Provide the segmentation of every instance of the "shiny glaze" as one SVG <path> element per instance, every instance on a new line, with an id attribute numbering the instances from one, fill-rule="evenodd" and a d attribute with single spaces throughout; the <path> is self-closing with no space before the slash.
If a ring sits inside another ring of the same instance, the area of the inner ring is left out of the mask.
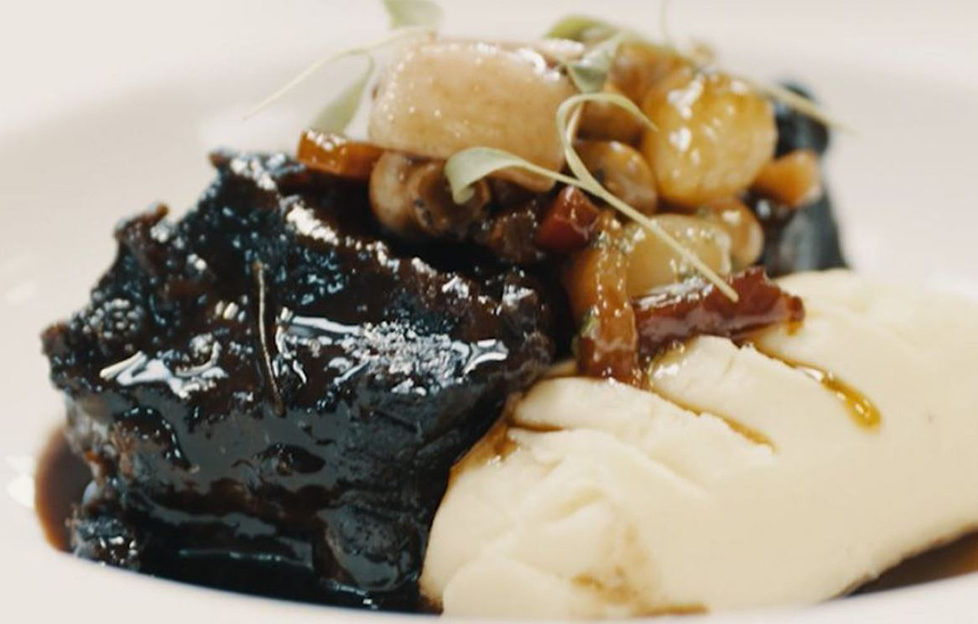
<path id="1" fill-rule="evenodd" d="M 115 262 L 93 291 L 91 303 L 67 322 L 50 327 L 43 336 L 54 382 L 69 397 L 68 436 L 95 476 L 80 510 L 70 521 L 72 550 L 80 556 L 163 576 L 242 591 L 348 605 L 410 609 L 417 607 L 416 586 L 430 520 L 444 489 L 452 462 L 473 444 L 495 420 L 508 394 L 525 386 L 546 369 L 554 351 L 548 329 L 549 307 L 526 274 L 462 256 L 399 249 L 378 239 L 361 186 L 308 171 L 285 156 L 216 155 L 219 176 L 192 212 L 177 224 L 166 221 L 163 207 L 124 223 L 115 234 L 121 248 Z"/>
<path id="2" fill-rule="evenodd" d="M 763 269 L 754 267 L 728 278 L 728 282 L 738 294 L 738 301 L 733 301 L 713 286 L 698 280 L 690 280 L 685 283 L 659 289 L 634 301 L 634 306 L 639 338 L 639 351 L 645 359 L 652 359 L 664 348 L 698 335 L 708 335 L 724 337 L 737 337 L 760 328 L 780 323 L 797 323 L 804 319 L 804 306 L 802 300 L 781 290 L 779 286 L 768 279 Z"/>
<path id="3" fill-rule="evenodd" d="M 660 396 L 665 400 L 680 407 L 684 410 L 701 417 L 706 416 L 711 416 L 722 420 L 732 431 L 751 443 L 767 447 L 774 451 L 776 447 L 771 439 L 762 432 L 745 424 L 737 419 L 714 410 L 705 410 L 676 396 L 665 396 L 656 390 L 655 381 L 665 375 L 676 375 L 686 351 L 685 344 L 677 343 L 668 349 L 659 353 L 649 366 L 646 378 L 645 389 Z"/>
<path id="4" fill-rule="evenodd" d="M 858 389 L 842 380 L 834 373 L 810 364 L 798 362 L 760 348 L 755 342 L 747 341 L 743 344 L 750 348 L 754 349 L 768 357 L 779 361 L 815 380 L 840 401 L 845 407 L 853 422 L 863 429 L 874 430 L 879 428 L 882 422 L 881 413 L 871 399 Z"/>

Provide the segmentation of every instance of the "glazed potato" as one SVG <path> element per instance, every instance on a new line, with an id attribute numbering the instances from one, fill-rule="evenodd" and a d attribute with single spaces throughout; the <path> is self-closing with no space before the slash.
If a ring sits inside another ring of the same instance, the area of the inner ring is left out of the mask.
<path id="1" fill-rule="evenodd" d="M 626 226 L 624 234 L 628 247 L 627 288 L 630 297 L 643 296 L 654 288 L 682 281 L 695 271 L 683 259 L 658 238 L 635 223 Z M 722 225 L 697 217 L 674 214 L 665 214 L 653 217 L 663 228 L 721 276 L 731 273 L 731 237 Z"/>
<path id="2" fill-rule="evenodd" d="M 687 69 L 681 69 L 663 81 L 666 86 L 653 87 L 644 98 L 643 111 L 659 129 L 646 131 L 642 143 L 642 151 L 653 168 L 660 196 L 676 204 L 692 206 L 736 194 L 749 186 L 764 165 L 772 158 L 777 137 L 776 127 L 771 104 L 743 83 L 718 73 L 693 73 Z"/>
<path id="3" fill-rule="evenodd" d="M 513 47 L 484 42 L 439 40 L 420 43 L 408 49 L 381 80 L 369 119 L 368 133 L 370 141 L 384 148 L 435 159 L 445 159 L 465 148 L 484 146 L 510 151 L 540 166 L 553 170 L 561 170 L 564 160 L 555 120 L 556 111 L 561 102 L 575 93 L 574 85 L 543 54 L 529 47 Z M 538 191 L 548 191 L 553 185 L 552 180 L 510 170 L 500 176 Z"/>

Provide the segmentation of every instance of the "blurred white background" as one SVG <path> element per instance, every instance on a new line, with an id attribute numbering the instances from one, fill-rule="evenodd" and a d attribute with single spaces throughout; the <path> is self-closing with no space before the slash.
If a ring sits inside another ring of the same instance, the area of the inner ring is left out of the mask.
<path id="1" fill-rule="evenodd" d="M 0 74 L 3 78 L 0 129 L 119 94 L 137 84 L 152 85 L 172 77 L 213 76 L 214 67 L 224 67 L 233 75 L 243 68 L 254 67 L 260 71 L 281 62 L 279 42 L 288 41 L 292 52 L 303 50 L 313 56 L 354 41 L 363 34 L 383 32 L 386 20 L 376 0 L 1 0 L 0 25 Z M 691 35 L 716 43 L 719 49 L 750 43 L 787 59 L 797 52 L 810 53 L 812 37 L 825 42 L 818 56 L 834 63 L 867 68 L 899 64 L 903 69 L 978 87 L 978 63 L 974 63 L 975 31 L 978 26 L 978 3 L 971 0 L 894 0 L 884 3 L 860 0 L 755 0 L 747 3 L 724 0 L 671 0 L 669 13 L 672 30 L 678 35 Z M 539 19 L 540 11 L 527 10 L 533 0 L 444 0 L 447 32 L 529 35 L 543 31 L 549 22 Z M 563 12 L 608 15 L 646 15 L 643 29 L 658 30 L 658 0 L 566 0 L 542 3 Z M 299 67 L 305 59 L 297 52 L 294 63 Z M 786 21 L 795 22 L 791 29 L 782 28 Z M 761 41 L 757 34 L 770 24 Z"/>

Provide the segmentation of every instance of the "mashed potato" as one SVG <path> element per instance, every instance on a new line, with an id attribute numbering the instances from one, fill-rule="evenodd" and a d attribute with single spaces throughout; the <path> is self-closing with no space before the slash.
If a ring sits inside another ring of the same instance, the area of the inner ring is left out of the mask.
<path id="1" fill-rule="evenodd" d="M 434 523 L 421 583 L 424 593 L 451 615 L 546 617 L 610 617 L 815 602 L 839 595 L 915 553 L 978 526 L 978 306 L 954 299 L 875 285 L 847 272 L 797 275 L 782 282 L 786 289 L 805 298 L 808 314 L 802 328 L 773 328 L 740 347 L 725 339 L 702 337 L 661 358 L 653 370 L 651 392 L 588 378 L 542 380 L 515 404 L 508 418 L 458 465 Z M 830 372 L 845 384 L 826 384 L 818 380 L 818 371 Z M 864 413 L 869 401 L 879 411 L 879 423 Z"/>

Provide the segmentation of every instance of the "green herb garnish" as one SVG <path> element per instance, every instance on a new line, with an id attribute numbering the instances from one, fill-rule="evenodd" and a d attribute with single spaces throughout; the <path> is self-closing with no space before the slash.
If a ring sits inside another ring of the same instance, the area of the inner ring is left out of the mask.
<path id="1" fill-rule="evenodd" d="M 594 93 L 602 90 L 607 82 L 611 67 L 621 43 L 630 37 L 625 32 L 618 32 L 593 47 L 578 59 L 567 63 L 566 67 L 570 78 L 577 88 L 583 93 Z"/>
<path id="2" fill-rule="evenodd" d="M 444 17 L 442 8 L 436 3 L 429 0 L 382 0 L 388 14 L 391 28 L 395 29 L 407 27 L 425 27 L 435 31 L 439 28 Z"/>
<path id="3" fill-rule="evenodd" d="M 455 203 L 462 204 L 471 198 L 474 192 L 472 185 L 489 175 L 505 169 L 518 168 L 569 185 L 577 187 L 601 199 L 661 240 L 733 301 L 737 301 L 738 295 L 726 282 L 692 252 L 685 247 L 658 224 L 618 198 L 600 184 L 588 170 L 573 147 L 577 123 L 583 105 L 589 102 L 605 102 L 619 106 L 634 115 L 648 127 L 655 130 L 654 125 L 631 100 L 618 94 L 604 93 L 583 93 L 571 97 L 564 101 L 558 109 L 556 119 L 567 163 L 572 176 L 546 169 L 504 150 L 482 147 L 471 148 L 458 152 L 447 160 L 444 171 Z"/>
<path id="4" fill-rule="evenodd" d="M 562 19 L 550 28 L 545 34 L 545 38 L 552 38 L 565 39 L 582 42 L 606 39 L 621 31 L 621 29 L 605 21 L 587 16 L 571 15 Z"/>

